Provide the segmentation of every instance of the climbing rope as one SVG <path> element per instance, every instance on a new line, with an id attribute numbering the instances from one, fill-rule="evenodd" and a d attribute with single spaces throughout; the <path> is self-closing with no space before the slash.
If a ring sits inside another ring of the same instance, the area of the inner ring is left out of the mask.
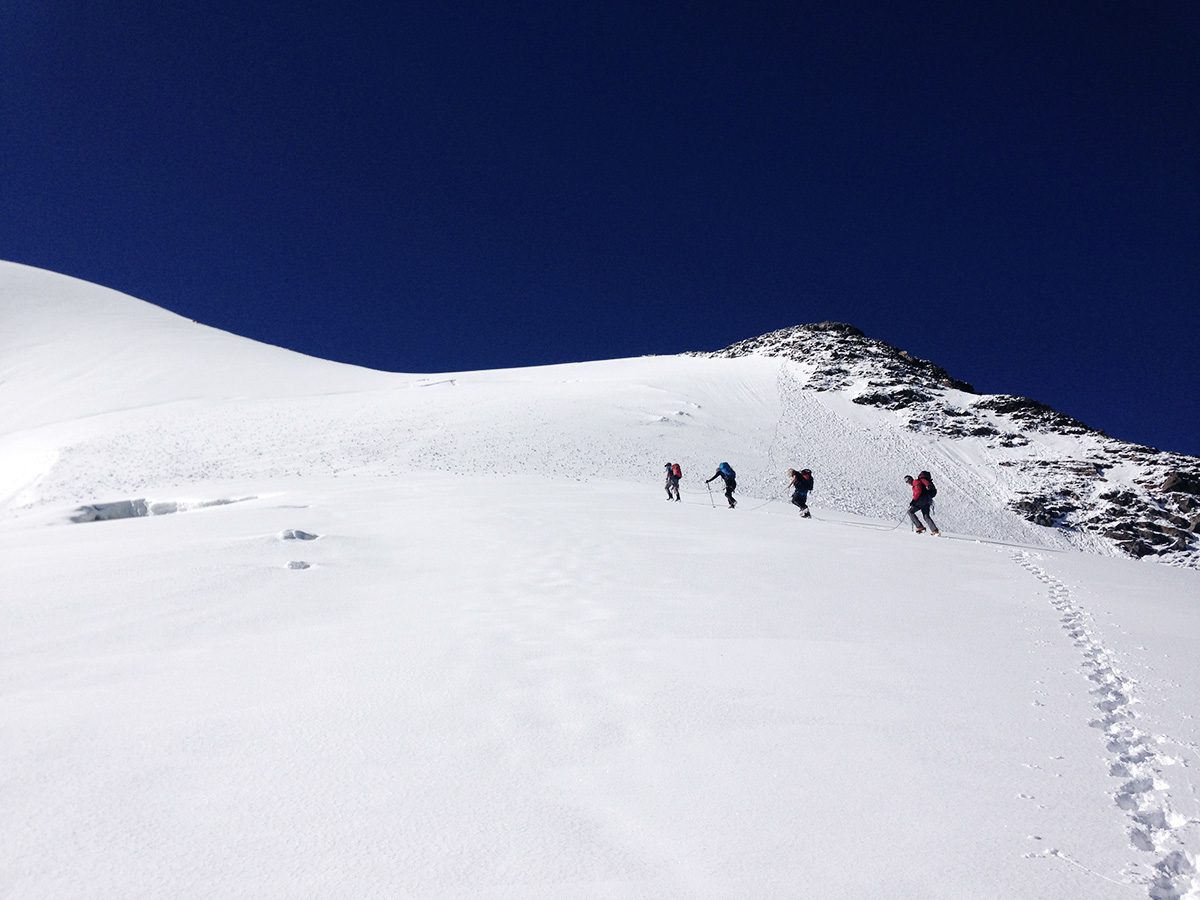
<path id="1" fill-rule="evenodd" d="M 763 508 L 771 503 L 777 502 L 777 498 L 771 498 L 747 510 L 748 512 L 752 512 Z"/>

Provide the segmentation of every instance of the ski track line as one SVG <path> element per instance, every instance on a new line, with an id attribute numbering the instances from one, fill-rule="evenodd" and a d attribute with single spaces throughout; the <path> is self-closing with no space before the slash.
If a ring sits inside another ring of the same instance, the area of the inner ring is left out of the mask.
<path id="1" fill-rule="evenodd" d="M 1104 732 L 1111 776 L 1123 782 L 1111 795 L 1116 806 L 1128 817 L 1130 848 L 1155 855 L 1155 862 L 1147 867 L 1135 862 L 1133 869 L 1153 900 L 1186 900 L 1200 896 L 1200 882 L 1194 857 L 1184 848 L 1183 830 L 1199 822 L 1174 810 L 1170 786 L 1164 776 L 1164 768 L 1180 762 L 1164 751 L 1161 738 L 1137 728 L 1136 681 L 1122 671 L 1113 652 L 1096 636 L 1090 615 L 1075 601 L 1069 587 L 1035 562 L 1041 556 L 1022 551 L 1011 554 L 1013 559 L 1047 587 L 1050 603 L 1060 615 L 1060 625 L 1082 655 L 1082 666 L 1077 670 L 1096 686 L 1091 691 L 1097 716 L 1088 724 Z M 1049 850 L 1037 855 L 1068 858 L 1058 850 Z"/>

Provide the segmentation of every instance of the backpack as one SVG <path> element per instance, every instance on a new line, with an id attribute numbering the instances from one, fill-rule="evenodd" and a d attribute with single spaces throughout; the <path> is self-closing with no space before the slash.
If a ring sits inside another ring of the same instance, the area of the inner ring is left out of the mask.
<path id="1" fill-rule="evenodd" d="M 925 488 L 922 495 L 932 498 L 936 497 L 937 493 L 937 489 L 932 480 L 931 474 L 927 471 L 921 471 L 917 478 L 925 483 Z"/>
<path id="2" fill-rule="evenodd" d="M 673 478 L 681 478 L 682 474 L 680 464 L 676 463 L 671 465 L 671 474 Z"/>
<path id="3" fill-rule="evenodd" d="M 813 490 L 814 482 L 812 474 L 810 470 L 806 469 L 799 472 L 798 485 L 800 489 L 806 492 L 810 492 Z"/>
<path id="4" fill-rule="evenodd" d="M 736 479 L 736 474 L 730 465 L 726 462 L 721 462 L 718 467 L 718 470 L 721 474 L 730 479 Z"/>

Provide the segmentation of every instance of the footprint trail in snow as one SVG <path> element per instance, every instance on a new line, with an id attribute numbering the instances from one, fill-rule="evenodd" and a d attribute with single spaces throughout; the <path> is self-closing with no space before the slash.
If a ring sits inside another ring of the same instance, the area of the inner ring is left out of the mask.
<path id="1" fill-rule="evenodd" d="M 1131 848 L 1153 855 L 1155 861 L 1147 867 L 1139 861 L 1132 868 L 1140 882 L 1146 885 L 1151 900 L 1183 900 L 1200 897 L 1200 882 L 1194 857 L 1184 848 L 1183 830 L 1200 823 L 1177 812 L 1171 804 L 1171 790 L 1163 770 L 1181 762 L 1163 751 L 1160 739 L 1138 728 L 1136 682 L 1119 667 L 1115 655 L 1094 632 L 1090 616 L 1076 601 L 1067 585 L 1036 564 L 1037 555 L 1022 551 L 1013 554 L 1013 559 L 1047 587 L 1050 603 L 1061 615 L 1059 624 L 1083 657 L 1078 671 L 1095 686 L 1090 691 L 1097 716 L 1088 724 L 1104 733 L 1110 775 L 1122 783 L 1112 793 L 1115 806 L 1126 814 Z M 1064 857 L 1059 851 L 1049 850 L 1041 855 Z"/>

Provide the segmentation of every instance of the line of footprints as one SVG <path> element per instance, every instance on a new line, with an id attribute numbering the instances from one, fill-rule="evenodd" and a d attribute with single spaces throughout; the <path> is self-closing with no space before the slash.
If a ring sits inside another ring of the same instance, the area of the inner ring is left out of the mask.
<path id="1" fill-rule="evenodd" d="M 1128 816 L 1130 847 L 1159 857 L 1143 878 L 1153 900 L 1173 900 L 1191 896 L 1197 886 L 1195 860 L 1181 847 L 1181 830 L 1194 822 L 1172 809 L 1163 767 L 1180 762 L 1164 752 L 1158 739 L 1136 727 L 1135 681 L 1118 668 L 1114 654 L 1102 644 L 1093 631 L 1087 614 L 1076 604 L 1067 585 L 1038 566 L 1028 552 L 1014 553 L 1014 559 L 1048 588 L 1050 603 L 1060 615 L 1060 625 L 1082 655 L 1081 673 L 1095 685 L 1090 692 L 1098 716 L 1088 723 L 1104 733 L 1109 759 L 1109 774 L 1123 782 L 1112 795 L 1115 805 Z"/>

